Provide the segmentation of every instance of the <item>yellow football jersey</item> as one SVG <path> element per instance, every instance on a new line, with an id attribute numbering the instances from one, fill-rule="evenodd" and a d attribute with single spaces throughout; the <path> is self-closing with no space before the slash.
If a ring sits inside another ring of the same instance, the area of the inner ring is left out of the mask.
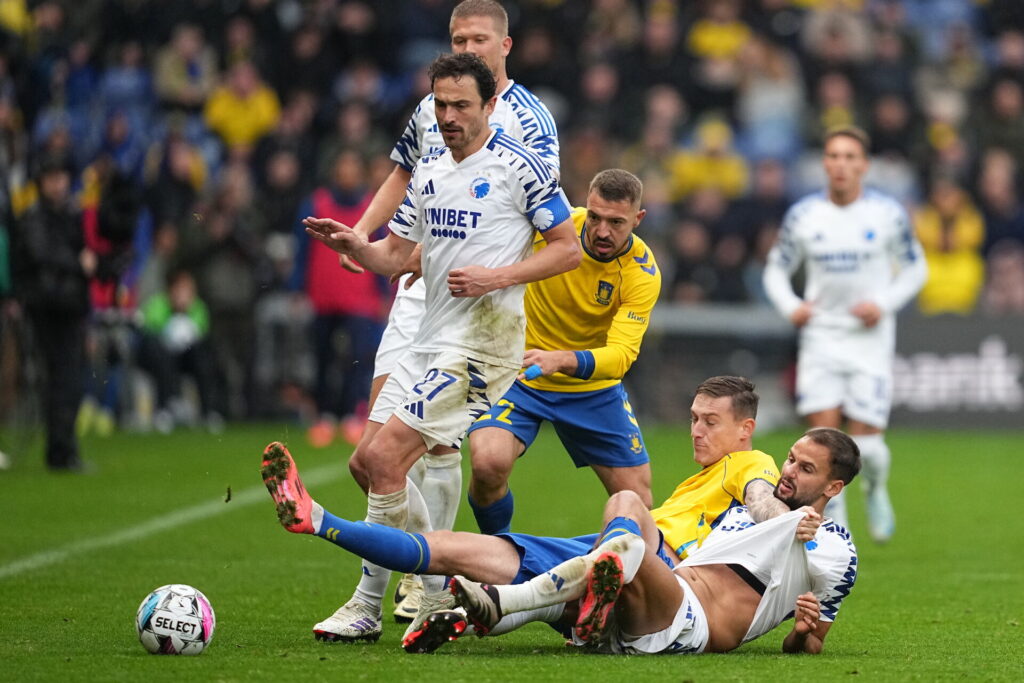
<path id="1" fill-rule="evenodd" d="M 550 391 L 579 392 L 603 389 L 617 384 L 636 359 L 653 309 L 661 290 L 661 275 L 652 251 L 635 233 L 623 254 L 606 261 L 597 259 L 583 247 L 582 263 L 574 270 L 528 285 L 525 294 L 525 309 L 527 320 L 526 349 L 579 351 L 583 362 L 575 377 L 557 373 L 525 382 L 531 388 Z M 575 208 L 571 216 L 582 242 L 587 212 L 585 208 Z M 544 247 L 543 238 L 534 243 L 534 250 Z"/>
<path id="2" fill-rule="evenodd" d="M 681 483 L 663 505 L 652 510 L 651 514 L 669 546 L 673 548 L 682 560 L 693 546 L 699 547 L 710 532 L 715 521 L 731 507 L 744 504 L 744 495 L 747 484 L 756 479 L 763 479 L 774 487 L 779 479 L 779 471 L 773 459 L 762 451 L 754 450 L 730 453 L 713 465 L 703 469 Z"/>

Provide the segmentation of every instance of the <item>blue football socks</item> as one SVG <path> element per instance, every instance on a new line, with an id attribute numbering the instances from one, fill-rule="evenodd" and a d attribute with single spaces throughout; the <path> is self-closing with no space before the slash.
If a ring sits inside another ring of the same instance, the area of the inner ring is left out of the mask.
<path id="1" fill-rule="evenodd" d="M 481 533 L 488 534 L 506 533 L 510 531 L 511 520 L 514 512 L 514 499 L 510 487 L 505 496 L 488 506 L 480 506 L 468 495 L 468 500 Z"/>
<path id="2" fill-rule="evenodd" d="M 430 551 L 426 540 L 423 535 L 364 521 L 349 521 L 335 516 L 324 509 L 322 525 L 317 535 L 379 566 L 406 573 L 425 573 L 430 564 Z"/>
<path id="3" fill-rule="evenodd" d="M 616 537 L 629 533 L 641 536 L 641 532 L 638 523 L 634 520 L 623 517 L 617 517 L 609 521 L 601 534 L 597 544 L 600 545 Z"/>

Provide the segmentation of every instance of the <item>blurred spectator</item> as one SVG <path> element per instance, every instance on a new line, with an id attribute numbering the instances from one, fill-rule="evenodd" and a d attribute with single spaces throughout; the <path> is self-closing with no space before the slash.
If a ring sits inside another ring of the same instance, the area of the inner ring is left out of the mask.
<path id="1" fill-rule="evenodd" d="M 1005 149 L 1012 155 L 1018 167 L 1024 166 L 1024 107 L 1024 84 L 1012 78 L 1001 77 L 992 84 L 985 103 L 978 111 L 977 132 L 979 149 L 998 147 Z"/>
<path id="2" fill-rule="evenodd" d="M 748 247 L 753 248 L 764 230 L 773 231 L 777 230 L 790 203 L 787 187 L 787 169 L 778 159 L 765 159 L 754 164 L 751 192 L 730 205 L 724 218 L 722 231 L 739 234 L 746 242 Z"/>
<path id="3" fill-rule="evenodd" d="M 178 265 L 191 271 L 195 276 L 200 296 L 209 308 L 211 316 L 211 341 L 225 388 L 228 414 L 235 419 L 248 415 L 253 352 L 254 324 L 254 308 L 259 289 L 263 254 L 263 236 L 257 233 L 258 221 L 254 220 L 253 191 L 248 169 L 243 163 L 233 163 L 225 168 L 213 196 L 201 202 L 195 209 L 195 220 L 186 222 L 181 231 L 177 259 Z"/>
<path id="4" fill-rule="evenodd" d="M 1024 245 L 1015 241 L 1003 241 L 993 246 L 988 263 L 988 276 L 983 297 L 985 310 L 994 314 L 1024 314 Z"/>
<path id="5" fill-rule="evenodd" d="M 623 58 L 624 67 L 621 71 L 630 75 L 627 85 L 634 98 L 654 85 L 668 85 L 677 90 L 685 99 L 690 94 L 687 89 L 689 66 L 689 61 L 684 51 L 678 49 L 679 38 L 679 26 L 678 11 L 672 3 L 654 3 L 644 22 L 641 41 Z"/>
<path id="6" fill-rule="evenodd" d="M 1018 168 L 1012 157 L 1003 149 L 993 148 L 985 151 L 981 161 L 977 192 L 986 227 L 984 253 L 987 257 L 996 243 L 1006 240 L 1014 241 L 1024 245 L 1024 205 L 1021 200 L 1018 181 Z"/>
<path id="7" fill-rule="evenodd" d="M 96 271 L 98 256 L 85 245 L 81 216 L 71 197 L 71 173 L 68 159 L 57 156 L 46 156 L 41 159 L 36 176 L 40 200 L 23 214 L 16 229 L 15 281 L 19 298 L 32 324 L 35 345 L 41 353 L 45 375 L 43 408 L 47 439 L 45 453 L 47 467 L 56 471 L 81 471 L 83 466 L 75 433 L 75 420 L 82 397 L 85 365 L 85 332 L 89 306 L 88 280 Z"/>
<path id="8" fill-rule="evenodd" d="M 219 136 L 226 146 L 231 158 L 248 159 L 255 144 L 276 126 L 281 115 L 280 102 L 275 92 L 263 82 L 253 62 L 241 61 L 234 64 L 229 70 L 224 84 L 216 88 L 205 105 L 204 117 L 209 128 Z"/>
<path id="9" fill-rule="evenodd" d="M 282 62 L 276 72 L 269 72 L 277 77 L 274 82 L 278 92 L 286 92 L 293 88 L 305 89 L 316 93 L 322 99 L 329 91 L 335 72 L 335 61 L 326 45 L 322 31 L 316 25 L 304 25 L 290 36 L 285 54 L 281 58 Z"/>
<path id="10" fill-rule="evenodd" d="M 136 41 L 128 41 L 119 46 L 117 53 L 117 61 L 105 69 L 100 79 L 99 88 L 99 98 L 106 111 L 121 111 L 129 118 L 131 124 L 136 130 L 145 131 L 150 124 L 154 99 L 152 75 L 144 59 L 144 53 L 141 44 Z"/>
<path id="11" fill-rule="evenodd" d="M 815 144 L 819 144 L 825 131 L 834 127 L 864 124 L 866 118 L 853 83 L 848 75 L 838 70 L 832 70 L 824 73 L 816 83 L 805 131 L 805 138 Z M 819 162 L 815 154 L 815 163 Z"/>
<path id="12" fill-rule="evenodd" d="M 700 124 L 696 129 L 693 149 L 680 150 L 670 161 L 671 197 L 676 201 L 684 199 L 697 190 L 703 188 L 715 188 L 729 198 L 737 197 L 746 189 L 749 172 L 746 160 L 736 152 L 732 145 L 733 133 L 727 122 L 718 118 L 709 118 Z"/>
<path id="13" fill-rule="evenodd" d="M 953 181 L 941 178 L 933 183 L 928 203 L 916 212 L 914 218 L 917 234 L 924 250 L 928 268 L 928 278 L 918 297 L 918 308 L 926 315 L 945 313 L 967 314 L 973 311 L 984 282 L 984 265 L 980 252 L 984 237 L 984 224 L 980 214 L 967 193 Z"/>
<path id="14" fill-rule="evenodd" d="M 672 240 L 673 266 L 674 275 L 671 286 L 671 300 L 680 303 L 697 303 L 705 301 L 716 284 L 716 275 L 710 263 L 711 239 L 708 229 L 698 221 L 691 219 L 683 219 L 676 226 Z"/>
<path id="15" fill-rule="evenodd" d="M 861 81 L 865 96 L 871 100 L 883 95 L 897 95 L 904 98 L 912 97 L 915 68 L 913 56 L 909 54 L 907 45 L 899 34 L 889 29 L 874 34 L 874 52 L 871 68 L 866 70 Z"/>
<path id="16" fill-rule="evenodd" d="M 391 147 L 388 139 L 374 123 L 370 107 L 364 101 L 352 100 L 341 105 L 335 118 L 335 126 L 322 140 L 317 149 L 316 178 L 322 180 L 329 178 L 334 161 L 343 149 L 356 149 L 368 159 L 381 151 L 390 152 Z"/>
<path id="17" fill-rule="evenodd" d="M 259 233 L 266 235 L 274 233 L 286 235 L 291 239 L 293 224 L 304 191 L 299 157 L 291 146 L 282 145 L 270 153 L 263 165 L 258 179 L 261 190 L 255 199 L 256 207 L 255 215 L 261 226 Z"/>
<path id="18" fill-rule="evenodd" d="M 313 332 L 316 361 L 316 384 L 314 395 L 318 419 L 309 432 L 309 440 L 315 447 L 324 447 L 333 441 L 339 418 L 347 439 L 356 444 L 364 420 L 376 350 L 383 328 L 388 300 L 384 292 L 386 285 L 381 278 L 367 271 L 357 274 L 339 267 L 336 252 L 307 236 L 301 221 L 307 216 L 328 217 L 352 226 L 364 212 L 372 196 L 366 184 L 365 161 L 356 151 L 346 150 L 336 158 L 330 183 L 317 188 L 299 209 L 294 228 L 298 250 L 290 286 L 294 292 L 304 291 L 312 304 L 314 313 Z"/>
<path id="19" fill-rule="evenodd" d="M 696 115 L 713 111 L 732 119 L 736 92 L 741 79 L 741 53 L 751 37 L 750 27 L 740 18 L 740 0 L 705 0 L 700 7 L 700 16 L 690 25 L 685 41 L 689 55 L 695 60 L 690 75 L 694 87 L 688 100 Z"/>
<path id="20" fill-rule="evenodd" d="M 641 37 L 641 17 L 636 4 L 628 0 L 595 0 L 590 7 L 583 25 L 584 36 L 578 57 L 582 64 L 611 59 L 633 48 Z M 650 11 L 651 15 L 660 15 L 662 3 L 654 2 Z"/>
<path id="21" fill-rule="evenodd" d="M 748 157 L 755 159 L 766 158 L 793 159 L 800 151 L 800 128 L 804 118 L 805 96 L 802 79 L 797 62 L 783 50 L 763 39 L 755 37 L 747 41 L 740 57 L 743 67 L 737 104 L 737 117 L 742 133 L 739 145 Z"/>
<path id="22" fill-rule="evenodd" d="M 180 24 L 174 28 L 170 43 L 157 52 L 155 60 L 154 82 L 157 95 L 165 108 L 174 111 L 178 110 L 190 113 L 198 113 L 216 87 L 218 74 L 216 53 L 204 42 L 202 30 L 198 26 L 190 24 Z"/>
<path id="23" fill-rule="evenodd" d="M 189 375 L 195 380 L 202 415 L 208 428 L 218 432 L 223 426 L 223 408 L 219 395 L 215 360 L 209 343 L 210 315 L 205 303 L 198 297 L 194 279 L 188 271 L 178 270 L 171 274 L 165 291 L 152 296 L 141 304 L 142 328 L 138 344 L 138 366 L 152 376 L 156 390 L 156 411 L 153 418 L 153 425 L 160 433 L 168 433 L 177 425 L 191 422 L 191 412 L 182 392 L 182 375 Z"/>
<path id="24" fill-rule="evenodd" d="M 313 129 L 313 124 L 318 104 L 316 95 L 309 91 L 295 90 L 290 93 L 289 98 L 273 130 L 261 138 L 252 155 L 250 162 L 253 168 L 259 168 L 265 164 L 267 156 L 276 150 L 286 147 L 292 150 L 298 158 L 300 165 L 300 182 L 308 187 L 315 180 L 316 160 L 318 152 Z"/>

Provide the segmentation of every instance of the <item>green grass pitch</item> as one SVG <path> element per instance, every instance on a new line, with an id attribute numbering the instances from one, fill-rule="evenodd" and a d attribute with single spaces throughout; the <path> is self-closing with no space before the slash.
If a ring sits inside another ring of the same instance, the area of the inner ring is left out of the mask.
<path id="1" fill-rule="evenodd" d="M 7 681 L 253 681 L 262 680 L 403 681 L 608 680 L 612 681 L 1023 680 L 1024 671 L 1024 518 L 1018 486 L 1024 481 L 1024 461 L 1016 451 L 1024 433 L 892 431 L 889 438 L 895 462 L 891 485 L 898 516 L 898 533 L 890 546 L 876 547 L 867 538 L 859 495 L 850 496 L 851 520 L 860 552 L 860 577 L 818 657 L 781 655 L 780 644 L 788 625 L 728 655 L 637 657 L 587 655 L 565 648 L 555 633 L 541 624 L 495 639 L 464 638 L 431 656 L 409 656 L 398 647 L 403 627 L 388 621 L 383 638 L 375 645 L 327 645 L 313 640 L 310 627 L 347 599 L 359 573 L 356 559 L 320 539 L 289 535 L 279 527 L 259 475 L 260 452 L 269 439 L 288 441 L 314 495 L 336 514 L 361 519 L 366 503 L 344 468 L 348 448 L 311 450 L 296 427 L 266 425 L 233 427 L 219 437 L 181 431 L 171 436 L 124 434 L 84 442 L 84 452 L 98 470 L 80 477 L 44 473 L 38 445 L 0 476 L 0 678 Z M 551 432 L 546 431 L 513 473 L 517 530 L 554 535 L 596 531 L 605 497 L 593 473 L 574 470 Z M 205 592 L 215 608 L 218 628 L 210 648 L 199 657 L 160 657 L 147 654 L 137 641 L 132 620 L 139 602 L 153 587 L 172 582 L 190 583 Z M 679 480 L 695 471 L 686 429 L 648 428 L 645 433 L 653 459 L 655 500 L 664 500 Z M 758 435 L 756 444 L 780 460 L 797 432 Z M 470 513 L 463 506 L 456 528 L 474 529 Z"/>

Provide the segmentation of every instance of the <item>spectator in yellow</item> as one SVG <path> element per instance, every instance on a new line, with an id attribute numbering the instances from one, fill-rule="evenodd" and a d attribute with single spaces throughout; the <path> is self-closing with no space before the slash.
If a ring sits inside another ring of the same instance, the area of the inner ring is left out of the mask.
<path id="1" fill-rule="evenodd" d="M 740 17 L 741 6 L 737 0 L 710 0 L 704 16 L 694 22 L 687 36 L 687 45 L 691 54 L 698 58 L 715 59 L 736 59 L 752 34 L 750 27 L 743 22 Z"/>
<path id="2" fill-rule="evenodd" d="M 263 82 L 255 66 L 250 61 L 240 61 L 233 65 L 224 84 L 216 89 L 206 104 L 204 115 L 207 125 L 224 141 L 233 157 L 247 157 L 248 152 L 255 143 L 275 127 L 280 117 L 280 103 L 275 91 Z"/>
<path id="3" fill-rule="evenodd" d="M 955 182 L 946 178 L 939 178 L 934 182 L 928 202 L 915 213 L 915 223 L 918 236 L 924 249 L 928 266 L 928 278 L 918 297 L 919 308 L 926 315 L 945 313 L 967 314 L 973 311 L 984 283 L 984 263 L 980 254 L 985 232 L 983 218 L 965 191 Z"/>
<path id="4" fill-rule="evenodd" d="M 711 118 L 699 125 L 695 134 L 696 147 L 692 150 L 681 150 L 668 161 L 671 199 L 675 201 L 683 200 L 698 189 L 711 188 L 718 190 L 729 199 L 734 199 L 744 193 L 748 180 L 749 170 L 746 160 L 732 149 L 733 133 L 728 124 L 721 119 Z"/>

